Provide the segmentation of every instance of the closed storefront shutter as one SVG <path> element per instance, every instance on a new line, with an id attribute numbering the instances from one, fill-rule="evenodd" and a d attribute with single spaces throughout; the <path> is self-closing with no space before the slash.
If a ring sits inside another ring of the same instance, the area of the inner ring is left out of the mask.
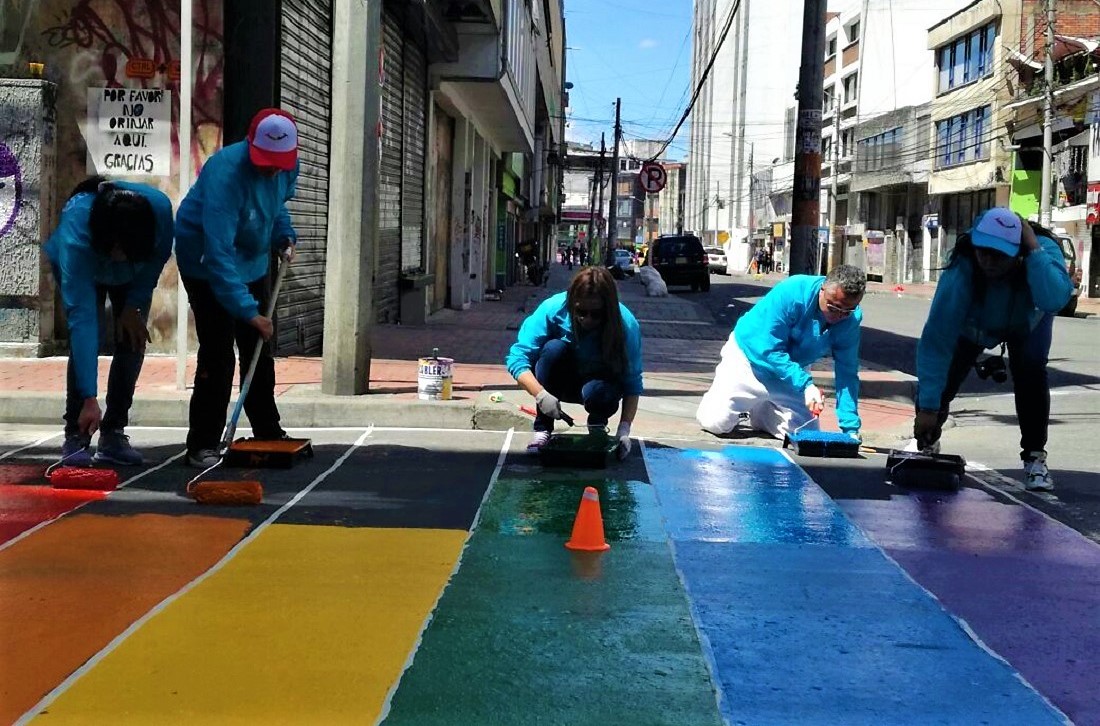
<path id="1" fill-rule="evenodd" d="M 409 272 L 423 271 L 424 227 L 424 192 L 427 94 L 426 87 L 426 62 L 423 52 L 411 42 L 406 42 L 404 61 L 404 136 L 403 141 L 404 175 L 402 187 L 402 228 L 401 261 L 402 271 Z"/>
<path id="2" fill-rule="evenodd" d="M 300 169 L 295 197 L 286 204 L 298 236 L 297 251 L 278 301 L 276 350 L 279 355 L 303 354 L 318 355 L 322 353 L 328 194 L 328 182 L 331 106 L 331 42 L 332 0 L 283 0 L 281 24 L 280 107 L 294 116 L 298 125 Z"/>
<path id="3" fill-rule="evenodd" d="M 402 261 L 402 182 L 404 119 L 404 41 L 399 20 L 390 10 L 383 13 L 383 34 L 382 141 L 380 172 L 378 258 L 377 268 L 373 283 L 373 296 L 376 318 L 379 323 L 397 322 L 398 316 L 398 282 Z"/>

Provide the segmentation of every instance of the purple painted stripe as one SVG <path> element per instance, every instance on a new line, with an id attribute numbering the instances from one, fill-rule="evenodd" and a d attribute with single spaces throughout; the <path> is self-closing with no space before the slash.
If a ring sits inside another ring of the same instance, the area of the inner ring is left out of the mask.
<path id="1" fill-rule="evenodd" d="M 1078 724 L 1100 724 L 1100 690 L 1097 686 L 1100 669 L 1100 546 L 1070 528 L 1024 506 L 1002 503 L 983 490 L 965 489 L 953 496 L 926 494 L 892 498 L 888 501 L 838 500 L 846 514 L 923 586 L 934 593 L 951 612 L 965 620 L 986 644 L 1010 662 L 1033 686 Z"/>

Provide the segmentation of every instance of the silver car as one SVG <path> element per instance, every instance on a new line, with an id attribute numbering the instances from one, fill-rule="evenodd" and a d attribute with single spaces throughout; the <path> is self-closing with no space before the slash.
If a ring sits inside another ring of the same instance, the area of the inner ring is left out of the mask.
<path id="1" fill-rule="evenodd" d="M 709 246 L 705 248 L 707 257 L 709 271 L 725 275 L 728 274 L 728 264 L 725 252 L 721 247 Z"/>

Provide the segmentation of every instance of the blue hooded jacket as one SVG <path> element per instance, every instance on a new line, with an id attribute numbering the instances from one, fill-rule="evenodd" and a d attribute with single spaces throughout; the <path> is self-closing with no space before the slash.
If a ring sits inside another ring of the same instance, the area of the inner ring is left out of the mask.
<path id="1" fill-rule="evenodd" d="M 918 408 L 939 411 L 949 368 L 960 337 L 988 349 L 1015 335 L 1026 335 L 1045 315 L 1057 313 L 1068 303 L 1073 291 L 1062 250 L 1056 241 L 1039 235 L 1040 250 L 1024 256 L 1026 288 L 1016 290 L 1008 279 L 987 281 L 984 297 L 976 300 L 973 284 L 974 265 L 969 258 L 961 256 L 954 260 L 940 276 L 929 314 L 917 347 Z"/>
<path id="2" fill-rule="evenodd" d="M 737 343 L 747 358 L 757 379 L 767 387 L 786 386 L 802 393 L 813 381 L 804 368 L 830 353 L 833 357 L 837 401 L 836 406 L 839 425 L 844 432 L 857 432 L 862 425 L 858 414 L 860 325 L 862 320 L 861 308 L 837 323 L 829 324 L 820 309 L 818 295 L 825 280 L 823 276 L 795 275 L 779 283 L 737 321 L 733 333 Z"/>
<path id="3" fill-rule="evenodd" d="M 163 192 L 146 185 L 119 181 L 111 183 L 120 188 L 139 193 L 150 202 L 154 213 L 156 227 L 154 252 L 148 260 L 140 262 L 115 261 L 92 250 L 89 220 L 95 194 L 88 192 L 77 194 L 70 198 L 62 210 L 58 226 L 46 242 L 43 249 L 55 271 L 68 321 L 71 355 L 74 364 L 78 391 L 81 398 L 91 398 L 97 396 L 99 333 L 96 287 L 129 286 L 126 304 L 148 314 L 152 296 L 162 270 L 172 251 L 173 235 L 173 212 L 170 200 Z"/>
<path id="4" fill-rule="evenodd" d="M 259 314 L 257 302 L 246 286 L 267 274 L 272 254 L 285 238 L 295 243 L 297 239 L 285 203 L 294 196 L 299 169 L 266 177 L 251 163 L 247 140 L 223 148 L 207 161 L 179 208 L 176 224 L 176 255 L 182 276 L 208 281 L 218 302 L 236 319 L 248 320 Z"/>
<path id="5" fill-rule="evenodd" d="M 545 300 L 521 325 L 516 341 L 511 347 L 506 359 L 506 365 L 511 375 L 517 380 L 522 373 L 533 369 L 543 346 L 550 340 L 559 339 L 567 343 L 574 353 L 581 376 L 596 375 L 603 367 L 603 360 L 600 337 L 596 334 L 578 336 L 572 329 L 571 317 L 567 307 L 567 292 L 560 292 Z M 626 366 L 620 380 L 624 396 L 637 396 L 643 392 L 642 369 L 642 351 L 640 326 L 631 312 L 621 302 L 619 306 L 623 326 Z"/>

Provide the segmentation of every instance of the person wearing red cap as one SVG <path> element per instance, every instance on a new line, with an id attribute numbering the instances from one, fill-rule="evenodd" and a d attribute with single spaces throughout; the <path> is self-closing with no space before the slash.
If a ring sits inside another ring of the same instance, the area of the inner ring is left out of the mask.
<path id="1" fill-rule="evenodd" d="M 285 204 L 295 193 L 298 170 L 298 134 L 293 117 L 278 109 L 263 109 L 252 119 L 247 140 L 227 146 L 208 159 L 178 210 L 176 224 L 176 258 L 195 320 L 198 343 L 198 359 L 190 405 L 187 447 L 189 465 L 206 468 L 218 462 L 218 448 L 233 383 L 234 341 L 239 351 L 242 377 L 258 343 L 271 340 L 273 321 L 260 312 L 268 305 L 270 294 L 270 263 L 276 253 L 292 258 L 297 237 Z M 273 439 L 285 436 L 274 397 L 275 373 L 269 346 L 264 346 L 244 406 L 256 438 Z"/>

